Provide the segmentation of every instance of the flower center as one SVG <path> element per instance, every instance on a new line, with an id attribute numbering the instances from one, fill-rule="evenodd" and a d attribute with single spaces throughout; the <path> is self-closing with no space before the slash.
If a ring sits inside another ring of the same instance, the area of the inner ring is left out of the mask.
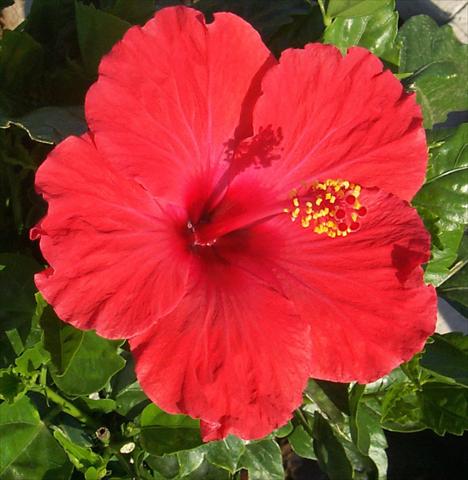
<path id="1" fill-rule="evenodd" d="M 342 179 L 328 179 L 323 182 L 314 182 L 310 185 L 291 192 L 291 208 L 285 208 L 284 212 L 289 214 L 292 221 L 298 222 L 305 228 L 312 228 L 316 234 L 327 234 L 330 238 L 344 237 L 360 228 L 360 217 L 366 216 L 367 210 L 359 201 L 361 186 Z"/>
<path id="2" fill-rule="evenodd" d="M 207 239 L 200 235 L 202 229 L 199 229 L 199 226 L 196 226 L 189 220 L 186 225 L 188 231 L 190 236 L 190 244 L 194 247 L 211 247 L 217 242 L 217 238 Z"/>

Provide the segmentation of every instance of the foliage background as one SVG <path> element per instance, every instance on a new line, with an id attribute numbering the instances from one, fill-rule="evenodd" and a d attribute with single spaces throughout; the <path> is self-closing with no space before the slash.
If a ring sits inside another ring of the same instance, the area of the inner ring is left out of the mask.
<path id="1" fill-rule="evenodd" d="M 86 131 L 83 113 L 84 94 L 95 79 L 99 60 L 131 25 L 145 23 L 159 7 L 183 2 L 143 0 L 34 0 L 28 16 L 14 31 L 4 30 L 0 43 L 0 266 L 0 480 L 131 479 L 222 479 L 283 480 L 283 453 L 290 449 L 303 458 L 315 460 L 330 480 L 387 478 L 386 432 L 414 432 L 429 429 L 440 435 L 461 435 L 468 427 L 468 340 L 461 334 L 434 335 L 422 353 L 372 385 L 342 384 L 310 380 L 302 405 L 289 423 L 261 441 L 247 442 L 231 436 L 220 442 L 201 444 L 198 422 L 187 417 L 168 415 L 149 402 L 137 383 L 126 343 L 102 339 L 92 332 L 83 332 L 61 322 L 36 291 L 32 277 L 45 264 L 36 245 L 29 241 L 28 231 L 45 212 L 45 206 L 32 189 L 35 170 L 55 144 L 69 135 Z M 468 308 L 468 240 L 465 231 L 468 220 L 468 123 L 443 128 L 449 113 L 467 110 L 468 53 L 447 25 L 440 27 L 429 16 L 414 16 L 402 25 L 393 0 L 284 0 L 278 3 L 265 0 L 198 0 L 196 6 L 208 15 L 221 10 L 233 11 L 253 23 L 275 55 L 289 47 L 300 47 L 315 40 L 335 44 L 344 51 L 351 45 L 361 45 L 373 51 L 400 78 L 407 90 L 415 91 L 423 110 L 431 157 L 425 184 L 413 201 L 433 236 L 432 257 L 426 269 L 426 280 L 436 286 L 439 294 L 465 316 Z M 12 4 L 12 0 L 0 0 L 0 9 Z"/>

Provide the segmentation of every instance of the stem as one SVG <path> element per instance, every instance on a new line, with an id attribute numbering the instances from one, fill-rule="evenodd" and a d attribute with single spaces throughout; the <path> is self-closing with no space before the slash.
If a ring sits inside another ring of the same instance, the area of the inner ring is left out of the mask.
<path id="1" fill-rule="evenodd" d="M 331 23 L 331 18 L 327 15 L 323 1 L 324 0 L 318 0 L 318 2 L 322 15 L 324 23 L 324 24 L 326 27 L 330 25 Z"/>
<path id="2" fill-rule="evenodd" d="M 47 386 L 42 387 L 37 386 L 31 389 L 39 393 L 40 393 L 53 402 L 57 405 L 61 407 L 64 412 L 72 416 L 77 419 L 77 420 L 94 428 L 98 428 L 99 426 L 95 420 L 79 409 L 72 403 L 63 397 Z"/>
<path id="3" fill-rule="evenodd" d="M 312 437 L 313 437 L 313 432 L 305 416 L 301 410 L 297 408 L 296 413 L 296 417 L 299 421 L 303 427 L 306 432 Z"/>
<path id="4" fill-rule="evenodd" d="M 450 270 L 444 281 L 444 283 L 453 276 L 457 273 L 465 266 L 468 264 L 468 259 L 466 260 L 460 261 L 455 264 Z M 450 291 L 450 289 L 444 289 L 442 283 L 441 288 L 442 286 L 441 290 L 444 291 Z"/>

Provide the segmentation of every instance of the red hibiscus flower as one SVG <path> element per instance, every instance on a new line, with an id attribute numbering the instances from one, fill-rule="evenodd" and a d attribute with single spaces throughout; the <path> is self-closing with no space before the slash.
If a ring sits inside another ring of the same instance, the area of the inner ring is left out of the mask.
<path id="1" fill-rule="evenodd" d="M 85 98 L 89 134 L 68 138 L 53 151 L 37 173 L 36 187 L 49 204 L 48 214 L 33 232 L 50 267 L 35 278 L 38 288 L 63 320 L 83 329 L 93 329 L 106 338 L 129 338 L 140 384 L 151 399 L 168 412 L 182 412 L 203 420 L 204 439 L 221 438 L 231 432 L 247 439 L 261 437 L 287 421 L 300 404 L 302 391 L 309 377 L 345 382 L 369 382 L 383 375 L 421 350 L 435 323 L 435 289 L 424 284 L 421 263 L 428 260 L 430 239 L 414 209 L 407 204 L 424 180 L 427 153 L 419 106 L 375 56 L 360 48 L 351 48 L 344 57 L 335 47 L 311 43 L 301 50 L 286 50 L 277 62 L 251 26 L 233 14 L 219 13 L 209 25 L 197 10 L 180 7 L 162 10 L 142 28 L 134 26 L 101 62 L 98 79 Z"/>

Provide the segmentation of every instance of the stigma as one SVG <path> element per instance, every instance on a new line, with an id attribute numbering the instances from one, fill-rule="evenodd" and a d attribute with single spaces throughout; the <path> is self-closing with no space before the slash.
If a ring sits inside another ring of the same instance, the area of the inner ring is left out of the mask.
<path id="1" fill-rule="evenodd" d="M 289 214 L 291 221 L 299 223 L 304 228 L 311 228 L 316 234 L 326 234 L 331 238 L 344 237 L 360 229 L 360 221 L 367 213 L 367 209 L 361 203 L 359 199 L 361 191 L 361 186 L 346 180 L 336 179 L 328 179 L 322 182 L 314 182 L 310 185 L 301 187 L 300 191 L 295 189 L 290 193 L 291 207 L 283 209 L 285 213 Z"/>

